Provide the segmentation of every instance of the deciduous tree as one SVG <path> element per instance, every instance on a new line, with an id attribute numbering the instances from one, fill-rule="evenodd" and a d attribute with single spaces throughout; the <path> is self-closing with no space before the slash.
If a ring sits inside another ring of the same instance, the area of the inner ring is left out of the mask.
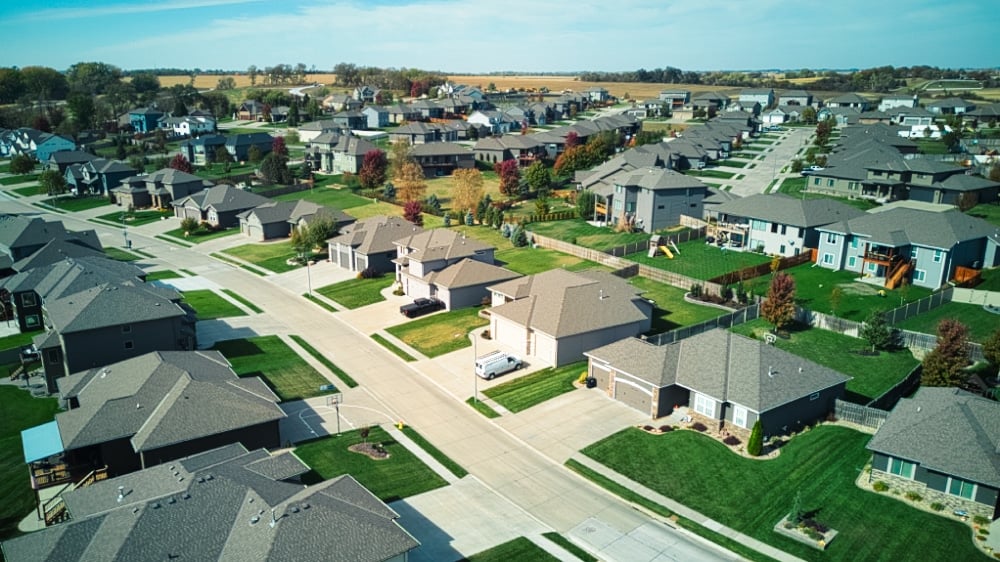
<path id="1" fill-rule="evenodd" d="M 982 343 L 982 352 L 984 357 L 992 367 L 995 374 L 1000 367 L 1000 329 L 997 329 Z"/>
<path id="2" fill-rule="evenodd" d="M 188 173 L 193 173 L 193 167 L 191 163 L 181 154 L 177 154 L 170 160 L 169 167 L 176 170 Z"/>
<path id="3" fill-rule="evenodd" d="M 397 190 L 397 197 L 405 202 L 418 201 L 423 198 L 426 186 L 423 170 L 420 165 L 414 162 L 409 162 L 404 165 L 400 171 L 400 175 L 396 177 L 394 182 Z"/>
<path id="4" fill-rule="evenodd" d="M 25 154 L 16 154 L 11 160 L 9 166 L 10 172 L 17 175 L 21 175 L 29 173 L 34 169 L 35 163 L 31 157 Z"/>
<path id="5" fill-rule="evenodd" d="M 547 197 L 551 186 L 551 176 L 549 170 L 541 160 L 535 160 L 525 171 L 525 179 L 530 188 L 541 197 Z"/>
<path id="6" fill-rule="evenodd" d="M 385 182 L 388 163 L 387 157 L 384 151 L 378 149 L 374 149 L 366 152 L 363 158 L 362 165 L 359 172 L 359 180 L 362 187 L 366 189 L 372 189 L 381 185 Z"/>
<path id="7" fill-rule="evenodd" d="M 250 162 L 256 163 L 261 161 L 263 154 L 259 147 L 255 145 L 249 148 L 248 153 L 248 158 Z"/>
<path id="8" fill-rule="evenodd" d="M 968 328 L 958 320 L 945 318 L 938 324 L 937 335 L 937 346 L 924 357 L 922 379 L 921 384 L 927 386 L 951 386 L 958 387 L 965 383 L 967 377 L 962 371 L 969 363 Z"/>
<path id="9" fill-rule="evenodd" d="M 591 190 L 584 190 L 577 193 L 576 202 L 575 204 L 578 216 L 585 219 L 588 219 L 592 217 L 594 213 L 596 200 L 596 196 Z"/>
<path id="10" fill-rule="evenodd" d="M 409 200 L 404 206 L 404 219 L 416 225 L 423 226 L 422 207 L 421 201 L 414 200 Z"/>
<path id="11" fill-rule="evenodd" d="M 500 178 L 500 185 L 499 187 L 501 194 L 508 195 L 516 194 L 520 180 L 520 171 L 517 160 L 512 159 L 508 159 L 494 165 L 494 169 Z"/>
<path id="12" fill-rule="evenodd" d="M 280 157 L 288 159 L 289 153 L 285 141 L 284 137 L 278 136 L 273 139 L 272 144 L 272 153 Z"/>
<path id="13" fill-rule="evenodd" d="M 870 344 L 873 352 L 876 350 L 885 350 L 891 348 L 893 344 L 893 335 L 892 330 L 885 320 L 885 316 L 883 312 L 879 310 L 872 310 L 859 330 L 859 336 Z"/>
<path id="14" fill-rule="evenodd" d="M 46 170 L 41 173 L 38 179 L 41 188 L 50 196 L 58 195 L 64 193 L 67 185 L 64 176 L 56 170 Z"/>
<path id="15" fill-rule="evenodd" d="M 451 207 L 462 216 L 468 211 L 474 209 L 476 205 L 483 195 L 483 182 L 482 173 L 476 168 L 456 170 L 453 174 L 454 186 L 452 192 L 452 196 Z"/>
<path id="16" fill-rule="evenodd" d="M 795 282 L 791 276 L 782 272 L 777 272 L 772 278 L 765 302 L 761 306 L 761 315 L 778 330 L 790 324 L 795 315 Z"/>
<path id="17" fill-rule="evenodd" d="M 292 183 L 292 175 L 290 171 L 287 167 L 287 160 L 273 153 L 266 156 L 261 163 L 260 168 L 260 173 L 266 183 L 286 185 Z"/>

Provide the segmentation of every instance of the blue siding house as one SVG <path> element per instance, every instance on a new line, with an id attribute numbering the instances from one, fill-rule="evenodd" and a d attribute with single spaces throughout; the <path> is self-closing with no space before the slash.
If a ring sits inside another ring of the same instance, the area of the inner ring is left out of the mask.
<path id="1" fill-rule="evenodd" d="M 72 139 L 52 134 L 44 134 L 39 140 L 35 150 L 36 159 L 40 162 L 48 162 L 52 153 L 63 151 L 72 151 L 76 149 L 76 144 Z"/>
<path id="2" fill-rule="evenodd" d="M 165 114 L 157 109 L 148 108 L 138 108 L 129 112 L 129 117 L 130 123 L 135 132 L 144 133 L 148 133 L 154 131 L 158 126 L 159 119 Z"/>

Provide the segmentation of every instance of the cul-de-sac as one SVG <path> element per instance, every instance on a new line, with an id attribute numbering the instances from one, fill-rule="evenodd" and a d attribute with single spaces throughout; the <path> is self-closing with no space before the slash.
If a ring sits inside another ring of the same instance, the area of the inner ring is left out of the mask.
<path id="1" fill-rule="evenodd" d="M 29 2 L 0 8 L 0 409 L 0 560 L 23 562 L 187 560 L 396 562 L 509 561 L 985 561 L 1000 557 L 1000 53 L 992 40 L 1000 18 L 988 3 L 936 0 L 808 6 L 781 0 L 769 3 L 547 2 L 237 0 Z"/>

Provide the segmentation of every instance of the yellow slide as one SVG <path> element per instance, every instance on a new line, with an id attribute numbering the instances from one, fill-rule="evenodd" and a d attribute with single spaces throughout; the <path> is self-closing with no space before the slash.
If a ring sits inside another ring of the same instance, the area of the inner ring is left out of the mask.
<path id="1" fill-rule="evenodd" d="M 665 246 L 660 245 L 659 248 L 669 259 L 674 259 L 674 256 L 672 252 Z"/>

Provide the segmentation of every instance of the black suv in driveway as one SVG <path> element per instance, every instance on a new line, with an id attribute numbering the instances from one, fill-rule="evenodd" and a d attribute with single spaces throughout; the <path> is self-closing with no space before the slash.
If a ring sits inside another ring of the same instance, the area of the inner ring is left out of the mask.
<path id="1" fill-rule="evenodd" d="M 409 318 L 412 318 L 444 308 L 444 303 L 436 298 L 416 298 L 414 302 L 400 307 L 400 313 Z"/>

